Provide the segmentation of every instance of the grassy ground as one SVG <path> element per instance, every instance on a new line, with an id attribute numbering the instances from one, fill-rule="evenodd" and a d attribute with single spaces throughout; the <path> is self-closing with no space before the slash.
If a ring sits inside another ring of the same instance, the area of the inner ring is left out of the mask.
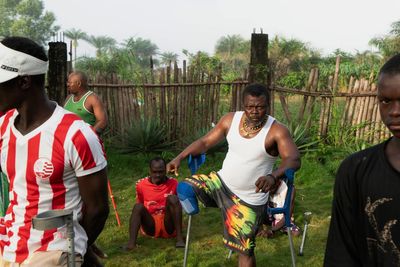
<path id="1" fill-rule="evenodd" d="M 108 266 L 158 266 L 182 266 L 184 249 L 175 249 L 173 240 L 152 239 L 147 237 L 139 236 L 138 242 L 140 247 L 136 250 L 131 252 L 122 252 L 119 247 L 126 243 L 128 236 L 128 221 L 135 197 L 134 187 L 136 180 L 149 174 L 147 163 L 152 155 L 121 155 L 114 153 L 109 153 L 109 175 L 122 224 L 122 226 L 118 228 L 112 208 L 104 230 L 96 243 L 110 256 L 104 263 Z M 303 221 L 302 214 L 306 211 L 311 211 L 313 216 L 309 230 L 303 257 L 297 257 L 297 266 L 321 266 L 323 258 L 328 227 L 332 194 L 333 177 L 338 161 L 328 161 L 327 165 L 323 165 L 313 156 L 302 157 L 302 168 L 297 173 L 295 182 L 297 189 L 295 212 L 295 219 L 298 225 L 303 227 Z M 208 267 L 227 266 L 236 266 L 237 255 L 233 255 L 231 260 L 226 260 L 228 250 L 222 245 L 222 222 L 220 213 L 217 209 L 207 208 L 202 208 L 200 214 L 193 217 L 192 221 L 191 244 L 188 262 L 188 266 Z M 279 235 L 273 239 L 257 238 L 256 256 L 258 266 L 290 266 L 290 253 L 287 235 Z M 201 167 L 200 172 L 207 173 L 212 170 L 218 170 L 221 166 L 224 154 L 207 155 L 206 164 Z M 190 174 L 186 167 L 182 167 L 179 179 Z M 302 238 L 297 236 L 294 240 L 297 252 Z M 187 217 L 184 216 L 184 229 L 186 230 Z"/>

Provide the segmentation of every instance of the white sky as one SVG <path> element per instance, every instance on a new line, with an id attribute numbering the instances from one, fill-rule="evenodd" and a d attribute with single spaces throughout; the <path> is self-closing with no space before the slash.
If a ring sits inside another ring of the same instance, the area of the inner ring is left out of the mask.
<path id="1" fill-rule="evenodd" d="M 105 35 L 115 38 L 119 43 L 130 37 L 138 37 L 149 39 L 159 47 L 160 52 L 169 51 L 181 54 L 182 48 L 194 52 L 201 50 L 213 54 L 216 42 L 220 37 L 228 35 L 238 34 L 249 40 L 254 28 L 260 33 L 260 28 L 271 37 L 278 34 L 288 38 L 294 37 L 309 43 L 313 48 L 321 49 L 324 54 L 328 54 L 337 48 L 350 52 L 362 51 L 369 49 L 368 42 L 371 38 L 388 33 L 392 22 L 400 20 L 400 0 L 394 0 L 278 0 L 114 0 L 110 1 L 102 0 L 44 0 L 45 9 L 53 12 L 57 19 L 56 23 L 61 26 L 61 30 L 76 28 L 92 35 Z M 94 55 L 94 50 L 82 41 L 78 47 L 78 54 Z"/>

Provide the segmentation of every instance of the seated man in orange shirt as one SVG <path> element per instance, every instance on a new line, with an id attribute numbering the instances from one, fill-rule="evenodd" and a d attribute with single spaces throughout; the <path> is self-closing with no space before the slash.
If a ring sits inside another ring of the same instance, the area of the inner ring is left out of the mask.
<path id="1" fill-rule="evenodd" d="M 164 158 L 157 157 L 150 160 L 150 176 L 139 180 L 136 184 L 136 204 L 134 205 L 130 219 L 129 232 L 129 240 L 127 244 L 124 248 L 126 250 L 133 250 L 137 245 L 137 239 L 139 228 L 142 234 L 154 237 L 169 238 L 176 237 L 176 247 L 184 247 L 185 243 L 182 234 L 182 209 L 176 193 L 178 181 L 173 178 L 166 177 L 166 164 Z"/>

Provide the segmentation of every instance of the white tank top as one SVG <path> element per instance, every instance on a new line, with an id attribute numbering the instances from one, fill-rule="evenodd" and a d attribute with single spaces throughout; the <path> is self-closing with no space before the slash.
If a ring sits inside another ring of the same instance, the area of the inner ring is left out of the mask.
<path id="1" fill-rule="evenodd" d="M 232 192 L 245 202 L 252 205 L 265 205 L 268 199 L 268 193 L 255 192 L 256 188 L 255 183 L 260 176 L 266 175 L 272 172 L 274 164 L 277 158 L 268 154 L 265 149 L 265 140 L 271 126 L 275 120 L 273 117 L 269 116 L 267 121 L 264 126 L 257 135 L 249 139 L 242 137 L 239 132 L 240 121 L 244 111 L 235 112 L 227 137 L 228 147 L 228 151 L 223 163 L 222 169 L 218 173 L 222 180 Z"/>

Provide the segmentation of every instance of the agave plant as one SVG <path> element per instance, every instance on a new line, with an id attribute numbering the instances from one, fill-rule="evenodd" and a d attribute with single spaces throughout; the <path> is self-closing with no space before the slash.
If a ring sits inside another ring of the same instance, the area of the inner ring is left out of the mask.
<path id="1" fill-rule="evenodd" d="M 153 152 L 160 153 L 172 149 L 176 141 L 171 141 L 167 140 L 167 135 L 165 126 L 160 124 L 159 120 L 152 118 L 142 118 L 137 120 L 134 120 L 131 127 L 127 129 L 124 133 L 120 134 L 114 143 L 114 146 L 122 153 L 149 153 Z"/>
<path id="2" fill-rule="evenodd" d="M 288 126 L 289 130 L 296 145 L 299 150 L 302 154 L 309 152 L 314 152 L 318 150 L 318 144 L 319 144 L 321 140 L 315 139 L 313 139 L 309 131 L 304 124 L 296 124 L 295 122 L 291 122 Z"/>

